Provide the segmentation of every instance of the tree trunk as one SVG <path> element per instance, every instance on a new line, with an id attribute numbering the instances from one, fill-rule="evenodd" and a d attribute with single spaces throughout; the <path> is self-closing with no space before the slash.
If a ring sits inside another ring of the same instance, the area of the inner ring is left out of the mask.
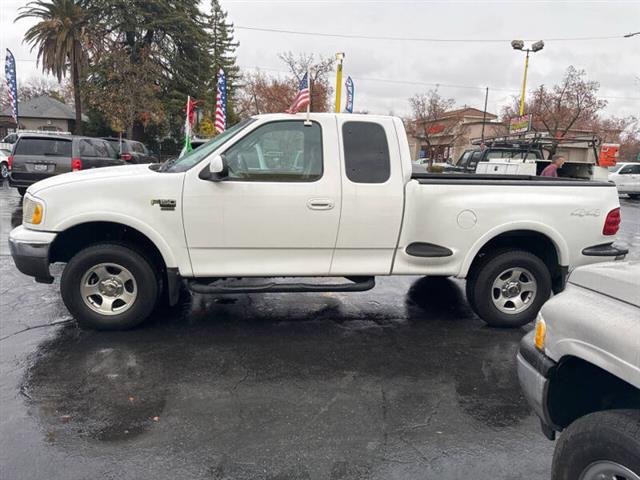
<path id="1" fill-rule="evenodd" d="M 75 126 L 74 133 L 77 135 L 82 135 L 83 128 L 82 121 L 82 107 L 81 103 L 80 80 L 80 68 L 78 64 L 77 48 L 80 47 L 76 45 L 73 51 L 72 66 L 72 79 L 74 95 L 75 111 Z"/>

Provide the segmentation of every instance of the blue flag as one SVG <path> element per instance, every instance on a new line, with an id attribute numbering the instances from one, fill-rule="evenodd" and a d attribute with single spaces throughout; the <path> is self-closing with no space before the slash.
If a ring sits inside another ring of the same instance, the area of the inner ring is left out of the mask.
<path id="1" fill-rule="evenodd" d="M 5 73 L 6 85 L 12 116 L 18 127 L 18 106 L 17 89 L 16 68 L 15 59 L 11 51 L 7 49 L 5 64 Z"/>
<path id="2" fill-rule="evenodd" d="M 345 83 L 346 89 L 346 100 L 345 111 L 348 113 L 353 113 L 354 91 L 354 85 L 353 81 L 349 75 Z"/>

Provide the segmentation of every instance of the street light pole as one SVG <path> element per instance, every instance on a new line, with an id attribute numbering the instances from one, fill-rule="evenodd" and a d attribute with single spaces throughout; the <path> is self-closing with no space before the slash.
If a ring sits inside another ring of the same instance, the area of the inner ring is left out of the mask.
<path id="1" fill-rule="evenodd" d="M 529 57 L 529 52 L 536 52 L 542 50 L 544 47 L 544 42 L 542 41 L 535 42 L 530 48 L 524 49 L 524 41 L 520 40 L 512 40 L 511 45 L 514 50 L 525 51 L 526 53 L 524 75 L 523 84 L 520 102 L 519 111 L 519 116 L 524 116 L 524 104 L 526 92 L 526 85 L 528 69 Z"/>
<path id="2" fill-rule="evenodd" d="M 341 103 L 342 74 L 343 61 L 345 56 L 344 52 L 340 52 L 335 54 L 338 61 L 336 77 L 336 89 L 335 110 L 336 113 L 340 113 Z"/>
<path id="3" fill-rule="evenodd" d="M 521 96 L 520 103 L 519 111 L 519 115 L 522 117 L 524 114 L 524 105 L 526 90 L 526 86 L 527 76 L 528 70 L 529 56 L 530 49 L 526 49 L 526 56 L 525 61 L 524 76 Z"/>

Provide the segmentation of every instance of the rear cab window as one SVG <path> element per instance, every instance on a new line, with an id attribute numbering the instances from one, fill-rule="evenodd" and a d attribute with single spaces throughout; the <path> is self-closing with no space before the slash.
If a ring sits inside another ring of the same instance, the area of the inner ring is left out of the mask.
<path id="1" fill-rule="evenodd" d="M 389 149 L 385 130 L 380 124 L 361 121 L 348 121 L 343 124 L 342 130 L 344 149 L 345 169 L 347 177 L 352 183 L 385 183 L 390 177 L 391 169 Z"/>
<path id="2" fill-rule="evenodd" d="M 18 156 L 22 155 L 29 156 L 38 156 L 71 157 L 72 153 L 72 143 L 70 139 L 46 138 L 20 137 L 15 147 L 14 156 Z"/>

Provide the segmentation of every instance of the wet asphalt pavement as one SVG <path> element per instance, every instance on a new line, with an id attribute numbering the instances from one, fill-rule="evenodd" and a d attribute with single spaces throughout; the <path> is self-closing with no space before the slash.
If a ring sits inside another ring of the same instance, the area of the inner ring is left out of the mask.
<path id="1" fill-rule="evenodd" d="M 364 293 L 340 294 L 241 295 L 216 298 L 185 294 L 180 306 L 158 314 L 139 329 L 126 332 L 94 332 L 77 330 L 60 299 L 57 282 L 44 286 L 17 272 L 7 252 L 6 238 L 11 226 L 21 222 L 20 200 L 15 191 L 3 184 L 0 199 L 0 479 L 412 479 L 416 478 L 547 479 L 554 445 L 542 436 L 536 419 L 519 391 L 514 359 L 518 341 L 529 328 L 505 330 L 487 328 L 466 306 L 461 281 L 412 277 L 380 278 L 375 289 Z M 632 247 L 631 258 L 640 259 L 640 203 L 621 198 L 623 223 L 619 241 Z"/>

